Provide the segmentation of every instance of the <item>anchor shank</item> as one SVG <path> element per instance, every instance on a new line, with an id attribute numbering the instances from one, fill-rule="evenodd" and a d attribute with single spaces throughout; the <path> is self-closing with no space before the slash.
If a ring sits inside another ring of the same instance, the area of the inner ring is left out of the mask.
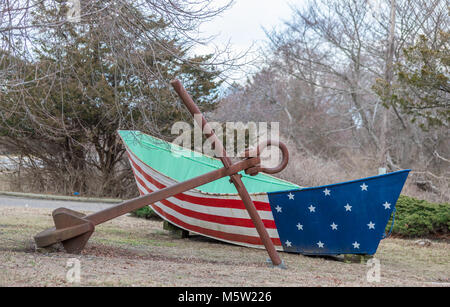
<path id="1" fill-rule="evenodd" d="M 235 174 L 230 176 L 231 181 L 235 186 L 251 218 L 263 244 L 267 251 L 272 262 L 276 266 L 281 265 L 282 262 L 268 233 L 260 217 L 248 192 L 239 175 Z M 196 121 L 198 125 L 202 127 L 202 130 L 208 138 L 212 139 L 214 148 L 216 155 L 222 162 L 225 168 L 231 167 L 231 159 L 227 157 L 226 152 L 221 142 L 210 127 L 197 105 L 194 102 L 179 80 L 175 80 L 170 83 L 177 93 Z"/>

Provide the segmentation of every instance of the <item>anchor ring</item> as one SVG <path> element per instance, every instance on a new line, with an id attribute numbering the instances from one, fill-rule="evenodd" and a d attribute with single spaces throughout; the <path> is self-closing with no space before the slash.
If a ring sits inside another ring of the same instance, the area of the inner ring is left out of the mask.
<path id="1" fill-rule="evenodd" d="M 287 165 L 289 160 L 289 153 L 286 145 L 279 141 L 275 141 L 270 139 L 259 143 L 256 148 L 250 149 L 246 149 L 244 152 L 244 157 L 248 158 L 253 157 L 259 157 L 262 151 L 266 148 L 272 146 L 278 147 L 282 154 L 282 159 L 280 163 L 276 166 L 271 168 L 261 167 L 260 165 L 256 166 L 250 168 L 245 170 L 245 173 L 254 176 L 259 172 L 263 172 L 269 174 L 273 174 L 281 172 Z"/>

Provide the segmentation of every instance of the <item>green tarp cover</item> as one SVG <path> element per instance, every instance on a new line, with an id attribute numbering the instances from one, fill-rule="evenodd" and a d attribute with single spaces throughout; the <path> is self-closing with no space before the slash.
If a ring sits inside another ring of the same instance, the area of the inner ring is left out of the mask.
<path id="1" fill-rule="evenodd" d="M 184 181 L 217 169 L 223 167 L 220 160 L 189 150 L 143 133 L 139 131 L 133 131 L 119 130 L 119 134 L 126 145 L 140 160 L 157 171 L 179 182 Z M 253 193 L 272 192 L 300 188 L 297 185 L 265 174 L 260 173 L 255 176 L 246 175 L 242 170 L 242 179 L 249 193 Z M 225 177 L 209 183 L 197 188 L 199 190 L 208 193 L 228 194 L 237 192 L 233 184 L 229 183 L 229 177 Z"/>

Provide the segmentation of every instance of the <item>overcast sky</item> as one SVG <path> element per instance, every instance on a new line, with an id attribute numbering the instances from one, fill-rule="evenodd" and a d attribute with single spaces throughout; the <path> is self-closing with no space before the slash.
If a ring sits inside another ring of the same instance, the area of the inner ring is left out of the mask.
<path id="1" fill-rule="evenodd" d="M 289 20 L 291 15 L 291 10 L 289 4 L 299 5 L 304 0 L 235 0 L 234 5 L 220 16 L 209 22 L 203 24 L 199 30 L 203 36 L 208 36 L 217 35 L 209 46 L 199 46 L 195 49 L 196 53 L 206 53 L 214 50 L 213 45 L 222 47 L 230 41 L 233 51 L 237 53 L 244 51 L 253 45 L 255 51 L 259 45 L 261 46 L 266 37 L 262 27 L 269 29 L 282 25 L 283 20 Z"/>
<path id="2" fill-rule="evenodd" d="M 210 35 L 219 34 L 214 43 L 222 44 L 230 40 L 232 44 L 239 48 L 244 48 L 250 46 L 253 41 L 263 40 L 266 37 L 262 28 L 263 26 L 268 29 L 281 24 L 283 19 L 289 19 L 291 12 L 288 4 L 302 1 L 288 0 L 235 0 L 234 5 L 228 10 L 213 20 L 202 25 L 200 31 L 206 35 Z"/>

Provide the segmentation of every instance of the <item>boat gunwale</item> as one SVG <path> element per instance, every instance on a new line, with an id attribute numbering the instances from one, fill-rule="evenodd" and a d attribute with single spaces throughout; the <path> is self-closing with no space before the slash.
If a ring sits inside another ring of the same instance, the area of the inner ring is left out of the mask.
<path id="1" fill-rule="evenodd" d="M 341 182 L 330 184 L 318 186 L 310 187 L 306 187 L 298 189 L 285 190 L 283 191 L 268 192 L 266 193 L 274 194 L 290 192 L 310 190 L 319 189 L 330 187 L 340 186 L 341 185 L 354 183 L 361 182 L 370 181 L 390 176 L 395 175 L 402 173 L 408 173 L 412 170 L 410 169 L 404 169 L 406 170 L 401 170 L 389 173 L 383 174 L 367 177 L 356 179 L 348 181 Z"/>
<path id="2" fill-rule="evenodd" d="M 133 154 L 139 161 L 145 165 L 150 168 L 155 172 L 175 182 L 176 183 L 181 182 L 155 169 L 149 165 L 137 156 L 137 154 L 133 152 L 127 144 L 119 133 L 118 134 L 127 150 Z M 169 142 L 142 132 L 138 130 L 117 130 L 120 131 L 129 131 L 134 132 L 136 131 L 140 133 L 161 141 L 166 144 L 176 146 L 181 148 L 181 149 L 193 152 L 197 152 Z M 204 194 L 208 195 L 227 196 L 238 196 L 238 193 L 219 193 L 207 192 L 196 188 L 192 189 Z M 286 180 L 264 173 L 263 175 L 292 185 L 295 185 L 299 188 L 295 189 L 290 189 L 293 190 L 301 189 L 304 187 L 301 187 L 296 184 Z M 250 195 L 264 195 L 270 192 L 263 191 L 261 192 L 249 192 Z M 219 159 L 200 153 L 198 153 L 208 158 L 218 161 L 220 161 Z M 201 161 L 196 160 L 186 157 L 189 159 L 197 163 L 201 163 L 207 165 L 207 164 Z M 252 176 L 245 174 L 240 174 L 243 176 L 253 179 L 256 179 Z M 266 181 L 261 178 L 256 178 L 257 180 L 264 181 L 267 183 L 271 183 L 270 181 Z M 208 165 L 214 168 L 219 169 L 216 165 Z M 282 191 L 289 191 L 287 190 L 279 190 Z M 154 146 L 158 148 L 160 147 Z M 167 151 L 169 150 L 163 149 Z"/>
<path id="3" fill-rule="evenodd" d="M 161 172 L 156 170 L 140 159 L 128 146 L 123 140 L 121 136 L 119 134 L 119 136 L 122 140 L 126 148 L 135 158 L 148 167 L 153 171 L 158 174 L 164 177 L 169 179 L 174 182 L 174 184 L 181 182 L 171 177 L 166 175 Z M 240 194 L 236 193 L 214 193 L 208 192 L 195 188 L 192 189 L 188 191 L 190 191 L 194 190 L 202 194 L 208 195 L 221 196 L 237 196 Z M 256 196 L 261 195 L 265 195 L 268 193 L 266 192 L 259 192 L 255 193 L 248 193 L 251 195 L 255 195 Z M 182 192 L 184 193 L 188 192 L 187 190 L 186 192 Z"/>

